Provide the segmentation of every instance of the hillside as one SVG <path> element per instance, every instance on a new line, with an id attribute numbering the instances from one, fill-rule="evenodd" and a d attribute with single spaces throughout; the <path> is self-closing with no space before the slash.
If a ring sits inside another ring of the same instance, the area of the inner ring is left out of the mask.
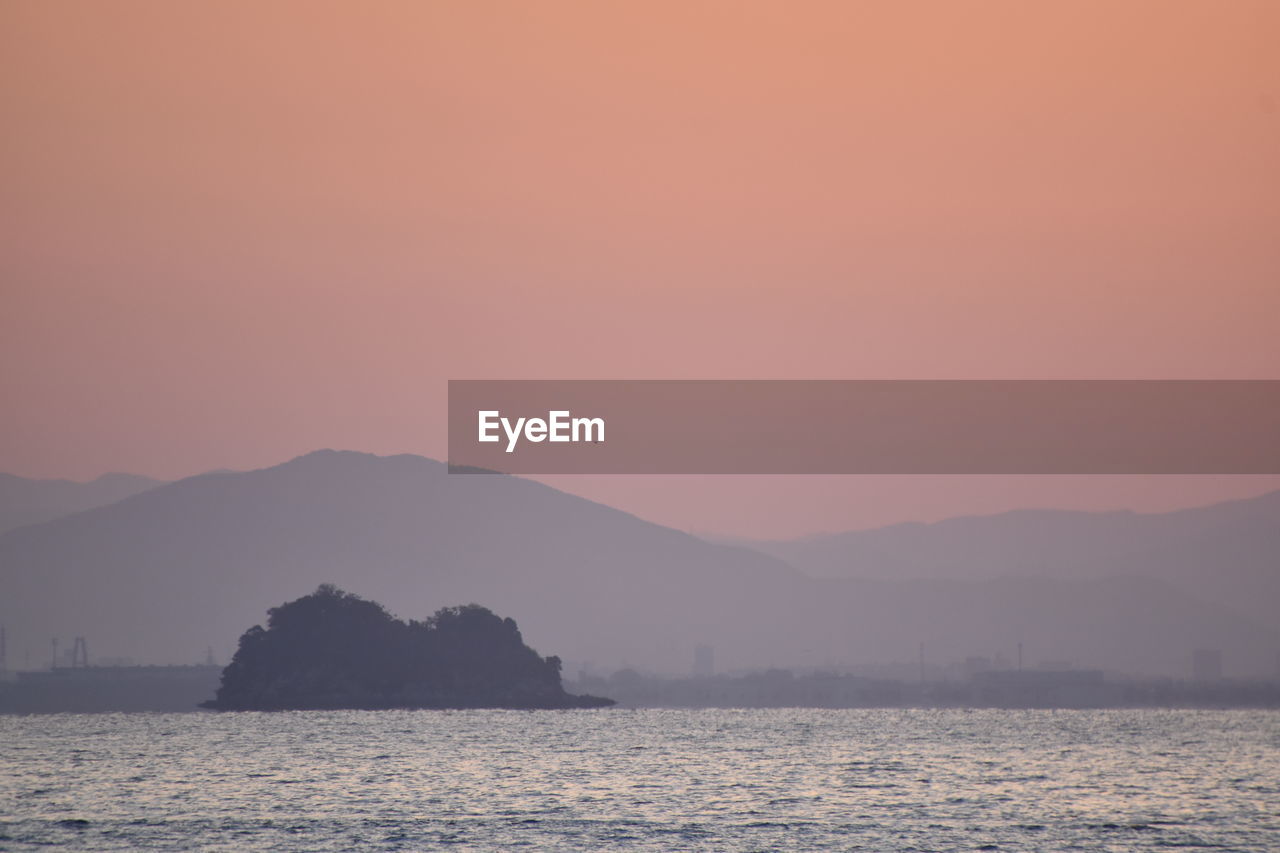
<path id="1" fill-rule="evenodd" d="M 717 668 L 844 664 L 913 660 L 922 641 L 935 661 L 1012 652 L 1021 641 L 1032 656 L 1129 671 L 1184 675 L 1191 648 L 1223 648 L 1230 673 L 1273 674 L 1280 638 L 1273 620 L 1246 619 L 1164 580 L 1135 578 L 968 580 L 813 580 L 773 555 L 707 542 L 528 480 L 498 475 L 449 475 L 444 464 L 419 457 L 319 451 L 261 471 L 199 475 L 84 513 L 9 532 L 0 538 L 0 622 L 8 629 L 10 662 L 47 660 L 50 637 L 86 636 L 93 655 L 123 655 L 144 662 L 195 662 L 210 648 L 225 661 L 245 626 L 256 623 L 264 607 L 326 582 L 356 590 L 409 619 L 457 602 L 479 602 L 515 619 L 532 647 L 554 650 L 572 666 L 592 662 L 605 671 L 624 665 L 687 673 L 697 643 L 714 644 Z"/>
<path id="2" fill-rule="evenodd" d="M 1005 578 L 1092 579 L 1137 576 L 1167 581 L 1190 594 L 1235 610 L 1265 625 L 1280 626 L 1276 613 L 1280 602 L 1280 491 L 1258 497 L 1166 513 L 1096 512 L 1025 510 L 990 516 L 954 518 L 931 524 L 907 524 L 785 541 L 750 543 L 815 577 L 911 580 L 935 579 L 981 581 Z"/>
<path id="3" fill-rule="evenodd" d="M 104 475 L 90 482 L 76 482 L 68 480 L 34 480 L 0 472 L 0 534 L 24 525 L 39 523 L 112 503 L 161 485 L 161 481 L 135 475 L 115 473 Z"/>
<path id="4" fill-rule="evenodd" d="M 782 562 L 749 550 L 718 546 L 527 480 L 495 475 L 449 475 L 444 464 L 415 456 L 378 457 L 352 452 L 319 451 L 265 470 L 195 476 L 89 512 L 12 532 L 0 538 L 0 616 L 9 629 L 11 656 L 28 643 L 44 660 L 50 637 L 87 636 L 96 652 L 164 662 L 201 660 L 208 645 L 225 661 L 244 626 L 256 622 L 264 606 L 325 582 L 357 589 L 403 616 L 433 612 L 447 603 L 479 601 L 517 619 L 535 647 L 556 649 L 574 660 L 628 661 L 685 668 L 693 646 L 704 636 L 724 636 L 748 654 L 764 654 L 784 639 L 781 625 L 769 627 L 768 612 L 802 588 L 802 578 Z"/>

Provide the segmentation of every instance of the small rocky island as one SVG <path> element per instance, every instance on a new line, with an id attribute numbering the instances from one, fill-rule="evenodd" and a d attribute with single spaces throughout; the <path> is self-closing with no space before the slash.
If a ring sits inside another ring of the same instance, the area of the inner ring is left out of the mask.
<path id="1" fill-rule="evenodd" d="M 256 625 L 241 636 L 237 653 L 223 672 L 215 698 L 202 705 L 215 710 L 424 709 L 494 708 L 523 709 L 597 708 L 615 704 L 611 699 L 567 694 L 561 685 L 561 661 L 555 656 L 543 658 L 525 644 L 515 622 L 478 605 L 444 608 L 425 621 L 402 621 L 389 614 L 383 606 L 324 584 L 316 592 L 270 610 L 266 629 Z"/>

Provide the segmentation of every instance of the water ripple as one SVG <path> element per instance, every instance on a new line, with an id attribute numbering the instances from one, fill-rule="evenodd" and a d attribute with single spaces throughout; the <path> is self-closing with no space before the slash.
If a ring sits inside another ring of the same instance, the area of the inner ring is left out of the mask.
<path id="1" fill-rule="evenodd" d="M 26 851 L 53 845 L 86 850 L 413 850 L 460 845 L 469 849 L 796 850 L 1153 850 L 1199 848 L 1262 851 L 1280 849 L 1280 712 L 1185 711 L 615 710 L 555 712 L 348 712 L 0 717 L 0 848 Z"/>

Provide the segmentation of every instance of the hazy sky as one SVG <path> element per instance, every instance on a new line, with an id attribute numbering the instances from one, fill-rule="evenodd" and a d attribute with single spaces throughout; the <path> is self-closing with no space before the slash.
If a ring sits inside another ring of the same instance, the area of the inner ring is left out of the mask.
<path id="1" fill-rule="evenodd" d="M 83 479 L 113 469 L 173 478 L 209 468 L 266 466 L 320 446 L 443 456 L 446 378 L 1278 378 L 1280 368 L 1280 2 L 1230 2 L 322 3 L 4 2 L 0 10 L 0 471 Z M 1037 500 L 1020 481 L 952 482 L 952 505 L 919 480 L 761 479 L 707 482 L 639 480 L 560 483 L 682 527 L 789 532 L 1078 496 L 1094 486 L 1057 481 Z M 1206 481 L 1145 481 L 1107 486 L 1097 505 L 1156 505 Z M 1204 495 L 1260 491 L 1265 483 L 1211 481 Z"/>

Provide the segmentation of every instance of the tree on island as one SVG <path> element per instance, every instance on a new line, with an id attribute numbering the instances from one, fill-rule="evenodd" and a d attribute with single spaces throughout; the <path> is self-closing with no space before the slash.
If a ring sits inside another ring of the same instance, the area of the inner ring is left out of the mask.
<path id="1" fill-rule="evenodd" d="M 537 709 L 600 707 L 614 704 L 612 700 L 589 696 L 573 696 L 562 690 L 559 657 L 542 657 L 524 643 L 516 623 L 476 604 L 441 609 L 427 620 L 405 622 L 390 615 L 383 606 L 325 584 L 313 593 L 269 610 L 266 630 L 255 625 L 241 636 L 236 654 L 224 670 L 216 697 L 203 705 L 216 710 L 378 709 L 397 708 L 504 708 Z"/>

